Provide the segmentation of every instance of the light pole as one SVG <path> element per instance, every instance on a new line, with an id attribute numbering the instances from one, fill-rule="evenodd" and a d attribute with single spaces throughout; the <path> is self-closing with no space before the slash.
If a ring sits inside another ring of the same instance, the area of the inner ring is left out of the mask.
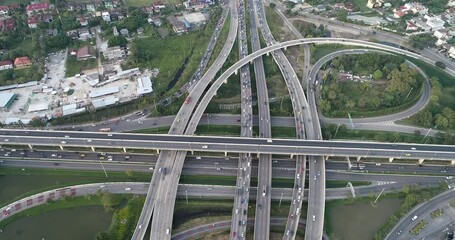
<path id="1" fill-rule="evenodd" d="M 283 196 L 283 193 L 281 193 L 279 204 L 279 208 L 281 205 L 282 200 Z"/>
<path id="2" fill-rule="evenodd" d="M 413 89 L 413 87 L 412 87 L 403 101 L 404 102 L 405 102 L 407 98 L 408 98 L 410 94 Z"/>

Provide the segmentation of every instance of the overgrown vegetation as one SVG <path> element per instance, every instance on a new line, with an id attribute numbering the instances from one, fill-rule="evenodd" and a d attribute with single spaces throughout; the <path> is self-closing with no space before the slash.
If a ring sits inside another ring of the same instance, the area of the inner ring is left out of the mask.
<path id="1" fill-rule="evenodd" d="M 351 55 L 347 55 L 335 58 L 325 65 L 331 68 L 323 78 L 324 84 L 322 90 L 322 99 L 320 103 L 323 114 L 332 117 L 346 117 L 349 113 L 353 116 L 372 116 L 394 111 L 400 110 L 402 105 L 408 106 L 410 102 L 417 101 L 421 93 L 421 87 L 424 80 L 417 70 L 410 67 L 404 63 L 404 58 L 392 55 L 386 55 L 375 53 L 367 53 L 369 54 Z"/>

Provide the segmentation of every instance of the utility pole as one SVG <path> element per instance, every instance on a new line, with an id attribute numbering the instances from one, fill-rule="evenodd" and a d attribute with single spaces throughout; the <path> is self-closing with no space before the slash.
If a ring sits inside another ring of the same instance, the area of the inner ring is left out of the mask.
<path id="1" fill-rule="evenodd" d="M 333 138 L 335 138 L 339 129 L 341 124 L 338 124 L 336 131 Z"/>
<path id="2" fill-rule="evenodd" d="M 382 194 L 384 192 L 385 188 L 384 187 L 378 196 L 375 200 L 373 204 L 374 205 L 375 205 Z"/>
<path id="3" fill-rule="evenodd" d="M 187 206 L 188 204 L 188 199 L 187 190 L 185 190 L 186 200 Z"/>
<path id="4" fill-rule="evenodd" d="M 279 208 L 281 205 L 282 200 L 283 196 L 283 193 L 281 193 L 279 204 Z"/>
<path id="5" fill-rule="evenodd" d="M 403 102 L 406 101 L 410 94 L 413 89 L 413 87 L 412 87 L 403 101 Z"/>
<path id="6" fill-rule="evenodd" d="M 101 165 L 103 170 L 106 177 L 107 179 L 108 177 L 108 175 L 101 160 L 99 160 L 99 161 Z"/>

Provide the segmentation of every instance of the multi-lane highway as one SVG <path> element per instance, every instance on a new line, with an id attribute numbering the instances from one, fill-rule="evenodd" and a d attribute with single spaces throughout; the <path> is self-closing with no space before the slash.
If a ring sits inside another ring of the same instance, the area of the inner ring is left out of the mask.
<path id="1" fill-rule="evenodd" d="M 245 138 L 205 136 L 165 135 L 130 134 L 117 133 L 113 134 L 80 132 L 73 132 L 9 130 L 2 129 L 0 133 L 0 141 L 5 145 L 41 145 L 89 147 L 147 149 L 198 151 L 214 152 L 259 153 L 290 155 L 333 156 L 346 156 L 391 158 L 435 160 L 453 161 L 455 157 L 455 146 L 449 145 L 394 143 L 362 142 L 352 141 L 329 141 L 315 140 L 281 139 Z"/>

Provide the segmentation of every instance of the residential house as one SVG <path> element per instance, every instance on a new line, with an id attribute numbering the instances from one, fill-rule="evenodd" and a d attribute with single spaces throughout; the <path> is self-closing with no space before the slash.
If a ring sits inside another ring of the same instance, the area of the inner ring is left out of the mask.
<path id="1" fill-rule="evenodd" d="M 159 13 L 161 10 L 162 9 L 164 9 L 166 7 L 165 4 L 164 4 L 161 2 L 155 2 L 154 4 L 153 2 L 153 7 L 155 12 Z"/>
<path id="2" fill-rule="evenodd" d="M 77 50 L 77 54 L 76 54 L 78 62 L 79 61 L 86 60 L 91 58 L 95 58 L 95 57 L 91 52 L 91 48 L 89 46 L 86 46 L 82 47 Z"/>
<path id="3" fill-rule="evenodd" d="M 426 15 L 423 17 L 427 20 L 426 23 L 430 26 L 431 30 L 429 31 L 433 31 L 437 30 L 445 28 L 444 27 L 445 21 L 440 18 L 442 17 L 438 16 L 437 16 L 430 14 Z"/>
<path id="4" fill-rule="evenodd" d="M 394 9 L 394 17 L 396 18 L 400 18 L 408 14 L 407 13 L 407 12 L 399 10 L 395 11 Z"/>
<path id="5" fill-rule="evenodd" d="M 144 7 L 144 12 L 148 14 L 153 14 L 154 13 L 154 9 L 153 5 L 148 6 Z"/>
<path id="6" fill-rule="evenodd" d="M 424 31 L 431 31 L 431 26 L 430 26 L 425 22 L 421 20 L 415 20 L 415 22 L 414 22 L 416 26 Z"/>
<path id="7" fill-rule="evenodd" d="M 137 33 L 138 35 L 142 35 L 144 32 L 144 28 L 141 27 L 137 29 Z"/>
<path id="8" fill-rule="evenodd" d="M 449 53 L 449 57 L 454 58 L 455 58 L 455 47 L 451 46 L 448 52 Z"/>
<path id="9" fill-rule="evenodd" d="M 173 16 L 168 16 L 167 19 L 171 24 L 175 33 L 179 34 L 187 32 L 187 30 L 185 26 L 182 22 L 178 21 L 176 17 L 172 15 Z"/>
<path id="10" fill-rule="evenodd" d="M 9 11 L 9 7 L 7 6 L 0 6 L 0 16 L 4 16 L 8 15 Z"/>
<path id="11" fill-rule="evenodd" d="M 51 7 L 51 5 L 47 2 L 37 2 L 39 3 L 34 3 L 27 6 L 26 9 L 28 15 L 31 15 L 35 13 L 42 12 L 47 12 Z"/>
<path id="12" fill-rule="evenodd" d="M 418 29 L 417 25 L 410 21 L 405 22 L 407 23 L 406 31 L 411 31 L 411 32 L 415 31 L 419 30 Z"/>
<path id="13" fill-rule="evenodd" d="M 76 30 L 69 30 L 71 31 L 67 31 L 66 34 L 66 35 L 72 39 L 77 39 L 79 38 L 78 33 L 78 31 Z"/>
<path id="14" fill-rule="evenodd" d="M 32 64 L 31 60 L 26 56 L 22 57 L 19 57 L 14 60 L 14 65 L 16 69 L 20 69 L 30 67 Z"/>
<path id="15" fill-rule="evenodd" d="M 51 14 L 43 14 L 41 18 L 42 20 L 43 21 L 47 23 L 51 23 L 53 20 L 53 18 Z"/>
<path id="16" fill-rule="evenodd" d="M 27 21 L 29 28 L 32 28 L 33 29 L 38 27 L 38 23 L 40 22 L 40 16 L 33 16 L 29 17 Z"/>
<path id="17" fill-rule="evenodd" d="M 439 29 L 435 31 L 433 35 L 439 39 L 443 39 L 447 37 L 449 33 L 449 30 L 447 29 Z"/>
<path id="18" fill-rule="evenodd" d="M 102 17 L 104 21 L 109 22 L 111 21 L 110 14 L 109 12 L 102 12 Z"/>
<path id="19" fill-rule="evenodd" d="M 92 12 L 96 12 L 96 9 L 94 4 L 92 3 L 90 3 L 86 5 L 86 7 L 87 11 Z"/>
<path id="20" fill-rule="evenodd" d="M 126 52 L 125 49 L 118 46 L 113 47 L 107 48 L 104 52 L 103 50 L 103 55 L 106 60 L 113 60 L 123 58 L 126 56 Z"/>
<path id="21" fill-rule="evenodd" d="M 454 7 L 455 5 L 455 0 L 449 0 L 447 6 L 452 7 Z"/>
<path id="22" fill-rule="evenodd" d="M 78 20 L 81 26 L 87 26 L 89 23 L 87 19 L 83 17 L 79 17 Z"/>
<path id="23" fill-rule="evenodd" d="M 342 10 L 344 9 L 345 11 L 346 7 L 345 9 L 345 4 L 343 3 L 336 3 L 334 4 L 333 4 L 332 8 L 335 10 Z"/>
<path id="24" fill-rule="evenodd" d="M 353 12 L 354 8 L 354 4 L 351 2 L 346 2 L 345 5 L 345 9 L 349 12 Z"/>
<path id="25" fill-rule="evenodd" d="M 9 60 L 3 60 L 5 61 L 0 61 L 0 71 L 8 69 L 12 69 L 13 67 L 13 62 Z"/>
<path id="26" fill-rule="evenodd" d="M 114 5 L 112 1 L 110 1 L 106 0 L 105 2 L 104 0 L 104 7 L 107 9 L 114 9 Z"/>
<path id="27" fill-rule="evenodd" d="M 382 7 L 383 3 L 384 5 L 384 0 L 368 0 L 366 6 L 371 9 L 376 8 Z"/>
<path id="28" fill-rule="evenodd" d="M 87 28 L 80 28 L 79 30 L 78 28 L 78 32 L 79 38 L 80 40 L 85 41 L 88 39 L 92 37 L 92 36 L 89 29 Z"/>
<path id="29" fill-rule="evenodd" d="M 423 5 L 422 3 L 418 2 L 409 2 L 411 3 L 406 3 L 404 6 L 405 8 L 415 14 L 417 13 L 421 15 L 424 15 L 428 13 L 428 8 Z"/>
<path id="30" fill-rule="evenodd" d="M 10 18 L 5 20 L 0 20 L 0 31 L 12 31 L 16 29 L 16 24 L 14 19 Z"/>
<path id="31" fill-rule="evenodd" d="M 113 29 L 113 35 L 115 36 L 119 36 L 119 33 L 116 26 L 114 26 Z"/>
<path id="32" fill-rule="evenodd" d="M 124 28 L 120 30 L 120 34 L 125 37 L 129 37 L 129 33 L 128 29 Z"/>

